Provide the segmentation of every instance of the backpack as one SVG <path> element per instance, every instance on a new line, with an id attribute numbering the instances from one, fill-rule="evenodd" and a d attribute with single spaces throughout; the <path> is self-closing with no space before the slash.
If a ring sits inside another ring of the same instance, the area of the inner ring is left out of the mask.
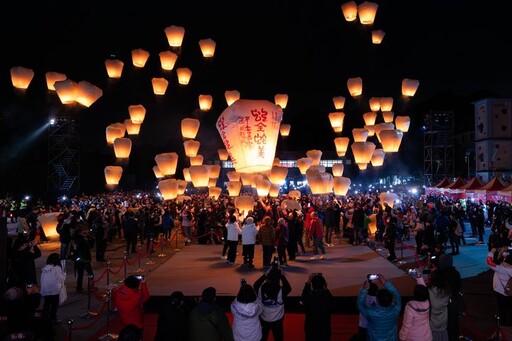
<path id="1" fill-rule="evenodd" d="M 504 294 L 507 296 L 512 296 L 512 277 L 509 277 L 508 281 L 507 281 L 505 286 L 504 287 Z"/>

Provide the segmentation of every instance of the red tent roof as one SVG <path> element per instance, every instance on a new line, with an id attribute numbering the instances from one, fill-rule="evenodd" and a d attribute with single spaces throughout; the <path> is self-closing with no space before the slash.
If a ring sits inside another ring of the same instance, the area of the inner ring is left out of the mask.
<path id="1" fill-rule="evenodd" d="M 500 190 L 501 191 L 505 191 L 503 192 L 508 191 L 512 191 L 512 184 L 511 184 L 506 187 Z"/>
<path id="2" fill-rule="evenodd" d="M 448 179 L 450 178 L 445 177 L 443 180 L 433 187 L 440 188 L 445 188 L 452 182 Z"/>
<path id="3" fill-rule="evenodd" d="M 490 180 L 490 181 L 480 188 L 478 189 L 483 190 L 496 191 L 501 190 L 507 186 L 502 180 L 496 177 Z"/>
<path id="4" fill-rule="evenodd" d="M 475 177 L 459 188 L 462 189 L 481 189 L 481 188 L 483 185 L 479 179 Z"/>
<path id="5" fill-rule="evenodd" d="M 465 183 L 463 179 L 462 181 L 462 178 L 458 177 L 455 181 L 447 186 L 447 188 L 452 189 L 458 189 L 462 187 Z"/>

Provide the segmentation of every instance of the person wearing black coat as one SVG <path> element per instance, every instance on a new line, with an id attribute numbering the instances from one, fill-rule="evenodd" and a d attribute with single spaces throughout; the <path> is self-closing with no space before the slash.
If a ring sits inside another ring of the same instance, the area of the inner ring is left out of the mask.
<path id="1" fill-rule="evenodd" d="M 301 302 L 305 309 L 305 324 L 304 322 L 305 338 L 306 341 L 327 341 L 331 339 L 331 320 L 333 296 L 327 287 L 327 283 L 322 274 L 316 273 L 312 273 L 305 284 L 301 296 Z"/>
<path id="2" fill-rule="evenodd" d="M 193 300 L 187 299 L 181 291 L 174 291 L 166 302 L 162 306 L 159 312 L 157 323 L 157 329 L 154 341 L 165 341 L 169 340 L 182 341 L 186 341 L 188 337 L 187 331 L 188 321 L 188 314 L 195 304 Z"/>

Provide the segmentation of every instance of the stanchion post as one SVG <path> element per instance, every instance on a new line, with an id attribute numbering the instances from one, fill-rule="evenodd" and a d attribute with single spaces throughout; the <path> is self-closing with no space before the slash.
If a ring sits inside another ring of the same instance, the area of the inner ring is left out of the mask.
<path id="1" fill-rule="evenodd" d="M 111 291 L 110 289 L 106 291 L 106 302 L 107 306 L 106 327 L 106 334 L 103 335 L 98 338 L 98 340 L 103 341 L 117 340 L 118 339 L 118 335 L 117 334 L 113 334 L 109 332 L 110 311 L 111 309 Z"/>
<path id="2" fill-rule="evenodd" d="M 67 336 L 67 341 L 72 341 L 72 337 L 73 323 L 74 323 L 73 319 L 69 319 L 66 321 L 67 329 L 68 327 Z"/>
<path id="3" fill-rule="evenodd" d="M 160 252 L 158 256 L 159 258 L 166 257 L 166 256 L 163 252 L 163 244 L 164 246 L 163 240 L 164 242 L 163 233 L 160 238 Z"/>
<path id="4" fill-rule="evenodd" d="M 150 241 L 149 250 L 148 248 L 149 256 L 149 261 L 145 263 L 147 264 L 145 265 L 151 265 L 155 263 L 152 261 L 153 245 L 153 240 L 151 237 Z"/>
<path id="5" fill-rule="evenodd" d="M 107 285 L 106 283 L 107 287 L 110 285 L 110 260 L 108 260 L 106 264 L 107 266 L 107 280 L 106 278 Z"/>
<path id="6" fill-rule="evenodd" d="M 397 263 L 401 264 L 405 264 L 406 263 L 403 259 L 403 252 L 404 246 L 403 242 L 399 242 L 401 243 L 401 254 L 400 261 Z"/>
<path id="7" fill-rule="evenodd" d="M 144 269 L 141 268 L 141 259 L 140 248 L 140 244 L 138 247 L 138 253 L 137 251 L 138 259 L 138 270 L 137 268 L 136 273 L 140 273 L 144 272 Z"/>
<path id="8" fill-rule="evenodd" d="M 80 317 L 85 318 L 87 319 L 96 317 L 97 315 L 97 313 L 91 311 L 91 304 L 92 284 L 93 275 L 88 275 L 88 305 L 87 312 L 80 316 Z"/>
<path id="9" fill-rule="evenodd" d="M 175 251 L 180 251 L 180 249 L 178 247 L 178 233 L 179 227 L 175 227 Z"/>
<path id="10" fill-rule="evenodd" d="M 126 251 L 125 250 L 123 259 L 124 261 L 124 278 L 128 277 L 127 276 L 127 262 L 128 252 Z M 123 280 L 118 281 L 121 282 L 123 282 Z"/>
<path id="11" fill-rule="evenodd" d="M 497 313 L 495 316 L 496 322 L 496 331 L 495 333 L 496 335 L 494 340 L 498 341 L 502 340 L 501 335 L 500 317 Z"/>

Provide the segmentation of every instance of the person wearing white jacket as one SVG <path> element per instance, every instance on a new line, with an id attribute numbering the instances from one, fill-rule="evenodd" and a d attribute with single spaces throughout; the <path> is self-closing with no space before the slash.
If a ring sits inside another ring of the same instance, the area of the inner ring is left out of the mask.
<path id="1" fill-rule="evenodd" d="M 64 284 L 66 275 L 61 266 L 61 261 L 59 253 L 51 253 L 48 257 L 45 266 L 41 269 L 40 292 L 41 295 L 44 299 L 43 310 L 43 316 L 53 323 L 61 323 L 57 319 L 57 310 L 59 303 L 59 295 L 61 288 Z"/>
<path id="2" fill-rule="evenodd" d="M 430 308 L 429 295 L 429 291 L 425 285 L 417 284 L 414 289 L 413 299 L 406 304 L 403 317 L 402 324 L 399 334 L 400 341 L 432 341 L 432 334 L 429 323 Z"/>
<path id="3" fill-rule="evenodd" d="M 486 260 L 487 265 L 494 271 L 493 278 L 493 287 L 496 297 L 496 302 L 501 325 L 506 326 L 512 326 L 512 296 L 507 296 L 505 293 L 505 287 L 508 281 L 512 276 L 512 252 L 505 246 L 497 250 L 493 248 L 487 255 Z M 497 253 L 497 261 L 494 261 L 494 254 Z"/>
<path id="4" fill-rule="evenodd" d="M 253 261 L 256 241 L 256 237 L 258 233 L 258 229 L 254 223 L 254 219 L 251 217 L 247 217 L 244 224 L 242 228 L 242 252 L 244 264 L 247 264 L 250 268 L 254 267 Z"/>
<path id="5" fill-rule="evenodd" d="M 236 341 L 260 341 L 262 337 L 262 329 L 259 317 L 263 309 L 263 305 L 257 296 L 254 288 L 250 285 L 245 283 L 245 280 L 242 280 L 242 284 L 235 300 L 231 304 L 231 312 L 233 316 L 233 324 L 232 328 L 233 332 L 233 339 Z"/>

